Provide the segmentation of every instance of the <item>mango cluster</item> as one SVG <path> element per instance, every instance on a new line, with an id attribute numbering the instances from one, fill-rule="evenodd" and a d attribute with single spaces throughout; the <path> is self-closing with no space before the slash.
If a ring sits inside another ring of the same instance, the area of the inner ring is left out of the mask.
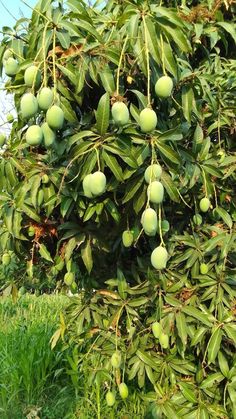
<path id="1" fill-rule="evenodd" d="M 121 351 L 117 350 L 112 354 L 111 359 L 111 364 L 114 369 L 117 370 L 121 367 L 122 359 Z M 120 396 L 123 400 L 127 399 L 127 398 L 129 394 L 129 390 L 127 384 L 123 381 L 118 385 L 118 389 Z M 111 407 L 115 404 L 116 400 L 115 394 L 113 391 L 109 390 L 106 394 L 106 402 L 109 407 Z"/>
<path id="2" fill-rule="evenodd" d="M 54 95 L 52 90 L 48 87 L 41 87 L 42 75 L 38 67 L 34 65 L 30 65 L 24 72 L 24 83 L 28 88 L 39 89 L 37 97 L 31 92 L 28 92 L 23 95 L 20 102 L 20 112 L 22 119 L 27 121 L 32 118 L 36 118 L 39 113 L 44 112 L 46 113 L 44 122 L 40 125 L 36 124 L 30 125 L 26 132 L 26 142 L 31 146 L 38 146 L 42 144 L 47 148 L 49 148 L 55 143 L 56 137 L 56 131 L 62 129 L 64 122 L 64 112 L 60 107 L 53 103 L 54 101 Z M 3 58 L 4 68 L 6 74 L 11 77 L 17 74 L 19 67 L 17 60 L 13 57 L 13 53 L 9 49 L 5 51 Z M 0 143 L 4 142 L 3 137 L 0 138 Z"/>
<path id="3" fill-rule="evenodd" d="M 84 195 L 89 198 L 91 198 L 96 197 L 101 195 L 105 192 L 106 188 L 106 177 L 104 173 L 100 171 L 97 171 L 92 174 L 90 174 L 86 175 L 83 181 L 83 187 Z"/>
<path id="4" fill-rule="evenodd" d="M 159 344 L 161 345 L 162 349 L 167 349 L 169 346 L 169 337 L 167 333 L 165 333 L 160 323 L 156 321 L 152 325 L 152 332 L 155 338 L 159 340 Z"/>
<path id="5" fill-rule="evenodd" d="M 169 222 L 166 220 L 162 220 L 159 223 L 156 210 L 155 210 L 149 206 L 149 202 L 156 204 L 162 204 L 164 197 L 164 188 L 160 180 L 162 173 L 162 169 L 160 165 L 155 163 L 156 164 L 152 164 L 146 168 L 144 175 L 145 180 L 148 185 L 147 192 L 148 206 L 143 212 L 141 218 L 141 223 L 144 232 L 147 236 L 154 237 L 157 233 L 160 234 L 160 228 L 164 235 L 169 229 Z M 164 246 L 157 246 L 153 251 L 151 255 L 151 263 L 154 268 L 158 270 L 161 270 L 166 268 L 168 257 L 168 253 Z M 125 248 L 132 246 L 134 239 L 134 230 L 125 230 L 122 234 L 122 242 Z"/>
<path id="6" fill-rule="evenodd" d="M 150 133 L 156 129 L 157 123 L 157 116 L 155 111 L 150 106 L 146 106 L 140 113 L 139 118 L 139 125 L 141 132 L 146 133 Z M 123 101 L 119 100 L 113 104 L 111 109 L 113 121 L 117 126 L 122 127 L 128 124 L 130 120 L 129 110 L 127 106 Z M 155 92 L 158 97 L 164 99 L 170 97 L 172 93 L 173 87 L 173 82 L 171 78 L 167 76 L 161 76 L 157 81 L 155 85 Z"/>
<path id="7" fill-rule="evenodd" d="M 7 76 L 12 77 L 16 75 L 19 69 L 19 65 L 18 61 L 14 58 L 13 53 L 10 49 L 8 49 L 4 52 L 3 57 L 3 65 L 5 73 Z"/>

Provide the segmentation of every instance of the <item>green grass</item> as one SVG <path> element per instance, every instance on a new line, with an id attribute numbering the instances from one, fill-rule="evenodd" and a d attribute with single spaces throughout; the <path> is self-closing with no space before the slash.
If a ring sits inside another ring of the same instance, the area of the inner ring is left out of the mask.
<path id="1" fill-rule="evenodd" d="M 51 296 L 43 296 L 39 297 L 29 296 L 24 296 L 14 305 L 10 299 L 0 299 L 0 363 L 1 367 L 0 380 L 0 418 L 5 419 L 18 419 L 25 418 L 30 412 L 39 411 L 39 418 L 63 418 L 75 409 L 75 402 L 74 389 L 70 379 L 66 373 L 65 365 L 66 361 L 65 356 L 59 345 L 52 351 L 49 342 L 51 337 L 57 326 L 59 311 L 66 305 L 67 297 Z"/>
<path id="2" fill-rule="evenodd" d="M 60 341 L 52 351 L 49 340 L 58 327 L 59 313 L 67 304 L 68 298 L 64 296 L 48 295 L 37 297 L 30 295 L 25 295 L 14 304 L 10 298 L 0 298 L 0 419 L 7 419 L 126 419 L 145 419 L 145 405 L 133 391 L 124 403 L 117 395 L 117 402 L 113 408 L 107 407 L 105 400 L 105 390 L 104 385 L 98 386 L 89 377 L 91 370 L 91 365 L 85 366 L 83 375 L 79 374 L 76 366 L 72 368 L 70 362 L 73 362 L 73 352 L 70 348 L 63 350 Z"/>

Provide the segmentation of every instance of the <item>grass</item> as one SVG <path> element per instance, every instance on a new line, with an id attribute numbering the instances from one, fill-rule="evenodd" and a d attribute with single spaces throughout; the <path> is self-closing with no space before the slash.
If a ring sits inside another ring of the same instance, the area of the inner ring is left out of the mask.
<path id="1" fill-rule="evenodd" d="M 5 419 L 19 419 L 33 416 L 33 412 L 38 413 L 40 418 L 63 418 L 75 409 L 74 390 L 70 379 L 66 373 L 65 364 L 65 355 L 60 349 L 60 344 L 51 352 L 49 341 L 57 326 L 59 311 L 66 305 L 67 297 L 51 296 L 43 296 L 39 297 L 29 296 L 24 296 L 14 305 L 10 299 L 0 299 L 0 363 L 1 367 L 0 380 L 0 418 Z"/>
<path id="2" fill-rule="evenodd" d="M 67 304 L 68 298 L 64 296 L 48 295 L 37 297 L 30 295 L 24 295 L 14 304 L 10 298 L 0 298 L 0 419 L 107 419 L 145 419 L 145 405 L 133 392 L 125 402 L 118 399 L 114 407 L 110 408 L 106 405 L 104 388 L 91 381 L 89 374 L 90 366 L 87 374 L 81 376 L 77 371 L 77 367 L 72 368 L 73 351 L 69 348 L 63 351 L 60 341 L 52 351 L 50 347 L 50 339 L 58 326 L 59 313 Z"/>

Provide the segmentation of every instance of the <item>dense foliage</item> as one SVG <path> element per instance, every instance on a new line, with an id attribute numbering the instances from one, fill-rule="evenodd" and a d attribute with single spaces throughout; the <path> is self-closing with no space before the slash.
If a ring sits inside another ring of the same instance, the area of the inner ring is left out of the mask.
<path id="1" fill-rule="evenodd" d="M 110 388 L 124 380 L 131 380 L 143 389 L 144 398 L 150 402 L 152 417 L 184 417 L 189 418 L 236 417 L 236 381 L 235 358 L 236 330 L 235 317 L 236 207 L 235 190 L 236 168 L 235 123 L 236 63 L 234 56 L 236 39 L 235 24 L 235 2 L 231 0 L 166 2 L 109 0 L 105 6 L 99 0 L 92 8 L 77 0 L 60 1 L 40 0 L 34 9 L 30 20 L 20 19 L 13 28 L 3 28 L 4 36 L 0 49 L 2 66 L 10 77 L 5 86 L 8 93 L 13 93 L 18 117 L 12 124 L 11 133 L 7 141 L 1 137 L 2 147 L 0 167 L 1 235 L 0 246 L 2 254 L 1 279 L 3 286 L 17 294 L 11 280 L 15 276 L 17 285 L 22 285 L 16 269 L 20 262 L 28 267 L 22 281 L 26 284 L 38 284 L 42 276 L 47 279 L 42 287 L 82 290 L 82 298 L 74 298 L 67 314 L 66 327 L 63 321 L 52 342 L 54 346 L 67 327 L 66 337 L 79 348 L 73 366 L 83 368 L 84 355 L 88 353 L 91 370 L 91 380 Z M 116 349 L 120 362 L 111 364 L 110 358 Z"/>

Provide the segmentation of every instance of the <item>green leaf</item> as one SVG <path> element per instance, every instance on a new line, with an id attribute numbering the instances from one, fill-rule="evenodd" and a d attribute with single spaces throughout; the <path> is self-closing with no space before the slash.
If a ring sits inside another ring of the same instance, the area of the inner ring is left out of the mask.
<path id="1" fill-rule="evenodd" d="M 205 243 L 204 248 L 205 252 L 210 252 L 218 246 L 220 246 L 221 247 L 223 242 L 224 242 L 225 237 L 225 233 L 221 233 L 223 234 L 218 234 L 217 236 L 210 239 Z"/>
<path id="2" fill-rule="evenodd" d="M 103 149 L 102 155 L 106 164 L 110 169 L 118 181 L 122 182 L 123 180 L 123 175 L 122 170 L 116 158 L 112 155 L 104 150 Z"/>
<path id="3" fill-rule="evenodd" d="M 171 178 L 169 174 L 165 172 L 162 172 L 161 181 L 169 196 L 171 200 L 175 202 L 179 202 L 180 200 L 177 188 Z"/>
<path id="4" fill-rule="evenodd" d="M 99 73 L 102 84 L 103 88 L 104 86 L 105 91 L 111 94 L 113 94 L 115 90 L 115 85 L 114 76 L 112 71 L 109 66 L 108 64 L 103 70 Z"/>
<path id="5" fill-rule="evenodd" d="M 98 107 L 96 114 L 96 119 L 97 123 L 96 126 L 98 131 L 100 135 L 104 135 L 106 133 L 109 126 L 110 110 L 110 100 L 109 93 L 106 93 L 100 98 L 99 102 Z"/>
<path id="6" fill-rule="evenodd" d="M 181 164 L 181 159 L 177 153 L 171 147 L 166 144 L 162 143 L 161 141 L 157 141 L 156 145 L 160 152 L 163 157 L 167 159 L 171 162 L 175 164 Z"/>
<path id="7" fill-rule="evenodd" d="M 4 222 L 7 229 L 9 233 L 12 233 L 13 224 L 14 210 L 12 207 L 5 206 L 4 209 L 5 209 L 4 214 Z"/>
<path id="8" fill-rule="evenodd" d="M 134 45 L 136 42 L 137 37 L 138 33 L 138 29 L 140 18 L 140 14 L 138 13 L 136 14 L 135 14 L 129 19 L 128 24 L 129 39 L 132 45 Z"/>
<path id="9" fill-rule="evenodd" d="M 21 240 L 27 240 L 27 238 L 23 235 L 21 233 L 21 226 L 23 216 L 22 218 L 22 213 L 18 211 L 15 211 L 13 217 L 13 224 L 12 228 L 14 237 Z"/>
<path id="10" fill-rule="evenodd" d="M 154 356 L 150 356 L 147 352 L 145 352 L 140 349 L 138 349 L 136 353 L 136 354 L 143 363 L 146 364 L 156 371 L 157 371 L 158 373 L 159 369 L 155 362 L 155 358 L 152 357 Z"/>
<path id="11" fill-rule="evenodd" d="M 220 352 L 219 350 L 218 355 L 218 360 L 220 368 L 220 369 L 222 373 L 225 377 L 228 377 L 229 373 L 229 365 L 226 357 L 221 350 Z"/>
<path id="12" fill-rule="evenodd" d="M 88 221 L 93 216 L 96 211 L 96 205 L 89 205 L 86 209 L 83 219 L 84 222 Z"/>
<path id="13" fill-rule="evenodd" d="M 222 381 L 225 377 L 219 372 L 215 372 L 217 373 L 209 374 L 208 377 L 201 383 L 200 388 L 204 389 L 212 387 L 216 382 L 218 383 Z"/>
<path id="14" fill-rule="evenodd" d="M 114 203 L 114 202 L 109 199 L 105 202 L 105 205 L 107 209 L 113 218 L 117 223 L 120 221 L 120 215 L 119 211 L 117 207 Z"/>
<path id="15" fill-rule="evenodd" d="M 90 34 L 96 39 L 100 42 L 102 43 L 103 42 L 102 38 L 95 28 L 87 22 L 84 20 L 80 19 L 78 23 L 78 26 L 80 30 L 83 29 Z"/>
<path id="16" fill-rule="evenodd" d="M 229 213 L 224 209 L 218 206 L 214 209 L 214 212 L 218 213 L 219 215 L 223 220 L 226 225 L 231 229 L 233 225 L 233 222 L 231 217 Z"/>
<path id="17" fill-rule="evenodd" d="M 183 112 L 184 116 L 189 123 L 191 123 L 191 118 L 194 102 L 194 95 L 192 87 L 188 85 L 189 86 L 185 86 L 185 84 L 182 88 L 182 102 Z"/>
<path id="18" fill-rule="evenodd" d="M 187 327 L 185 317 L 183 313 L 181 312 L 177 312 L 176 315 L 176 323 L 178 334 L 184 346 L 187 344 Z"/>
<path id="19" fill-rule="evenodd" d="M 127 294 L 127 290 L 128 286 L 126 279 L 122 271 L 118 267 L 117 271 L 118 285 L 118 292 L 120 296 L 123 300 L 126 299 Z"/>
<path id="20" fill-rule="evenodd" d="M 226 22 L 217 22 L 216 24 L 221 27 L 229 33 L 232 37 L 235 43 L 236 43 L 236 33 L 235 26 L 233 22 L 232 23 Z"/>
<path id="21" fill-rule="evenodd" d="M 142 108 L 146 108 L 148 103 L 147 97 L 144 94 L 137 90 L 133 89 L 129 90 L 134 93 L 138 99 L 139 103 L 139 106 L 142 110 Z"/>
<path id="22" fill-rule="evenodd" d="M 147 17 L 145 20 L 147 31 L 147 37 L 148 49 L 151 55 L 156 62 L 157 63 L 159 64 L 161 62 L 160 51 L 159 44 L 158 46 L 157 39 L 157 35 L 155 26 L 153 22 L 150 18 Z"/>
<path id="23" fill-rule="evenodd" d="M 41 220 L 37 213 L 28 205 L 27 204 L 23 204 L 21 207 L 22 211 L 30 218 L 37 222 L 40 222 Z"/>
<path id="24" fill-rule="evenodd" d="M 145 297 L 139 297 L 141 298 L 137 298 L 129 301 L 128 304 L 131 307 L 138 307 L 142 306 L 142 307 L 149 302 L 149 298 Z"/>
<path id="25" fill-rule="evenodd" d="M 212 323 L 208 320 L 207 315 L 203 313 L 198 309 L 194 307 L 188 306 L 184 306 L 182 309 L 183 312 L 188 315 L 198 320 L 202 323 L 209 327 L 213 326 L 212 325 Z"/>
<path id="26" fill-rule="evenodd" d="M 179 386 L 186 400 L 194 404 L 198 403 L 197 402 L 197 398 L 193 390 L 195 388 L 191 385 L 186 383 L 181 382 L 180 381 Z"/>
<path id="27" fill-rule="evenodd" d="M 175 56 L 169 43 L 164 40 L 163 41 L 164 59 L 165 66 L 168 71 L 176 78 L 177 78 L 177 65 L 176 61 Z"/>
<path id="28" fill-rule="evenodd" d="M 68 64 L 65 66 L 62 65 L 57 62 L 57 66 L 61 71 L 68 79 L 72 84 L 76 86 L 77 84 L 77 79 L 74 66 L 71 65 L 73 64 Z"/>
<path id="29" fill-rule="evenodd" d="M 34 176 L 30 179 L 31 183 L 31 201 L 34 208 L 37 208 L 38 204 L 37 203 L 38 190 L 39 191 L 41 180 L 41 176 L 36 174 L 35 176 Z"/>
<path id="30" fill-rule="evenodd" d="M 82 141 L 72 149 L 70 157 L 71 158 L 75 159 L 78 158 L 84 154 L 88 152 L 88 149 L 93 147 L 93 142 L 86 140 L 88 141 Z"/>
<path id="31" fill-rule="evenodd" d="M 184 52 L 190 52 L 191 50 L 191 45 L 187 38 L 184 34 L 183 31 L 173 25 L 170 24 L 166 18 L 162 18 L 158 20 L 158 25 L 160 28 L 160 30 L 167 34 L 168 38 L 169 38 L 175 42 L 178 48 L 182 50 Z"/>
<path id="32" fill-rule="evenodd" d="M 39 252 L 42 257 L 46 260 L 50 262 L 54 262 L 53 261 L 49 252 L 46 247 L 43 243 L 41 243 L 39 248 Z"/>
<path id="33" fill-rule="evenodd" d="M 139 189 L 143 183 L 143 179 L 142 177 L 140 178 L 136 178 L 131 180 L 128 184 L 126 188 L 125 195 L 124 199 L 123 199 L 122 203 L 125 203 L 132 199 L 135 194 Z"/>
<path id="34" fill-rule="evenodd" d="M 72 107 L 70 103 L 65 97 L 61 96 L 60 103 L 61 101 L 61 107 L 64 113 L 65 117 L 66 120 L 72 123 L 78 123 L 78 120 L 75 112 Z"/>
<path id="35" fill-rule="evenodd" d="M 92 252 L 89 238 L 81 248 L 81 256 L 85 266 L 89 274 L 90 274 L 93 267 L 93 263 Z"/>
<path id="36" fill-rule="evenodd" d="M 139 360 L 133 364 L 131 369 L 129 370 L 128 375 L 129 380 L 133 380 L 137 374 L 140 368 L 140 367 L 142 364 L 140 360 Z"/>
<path id="37" fill-rule="evenodd" d="M 79 139 L 80 140 L 87 137 L 92 137 L 96 135 L 91 131 L 89 130 L 85 130 L 77 133 L 67 139 L 68 141 L 68 145 L 71 146 L 75 143 L 79 143 Z M 91 144 L 92 144 L 92 142 L 88 142 Z M 85 144 L 87 143 L 82 143 Z"/>
<path id="38" fill-rule="evenodd" d="M 222 339 L 222 335 L 223 335 L 222 331 L 223 330 L 218 327 L 214 330 L 213 328 L 212 334 L 208 343 L 208 363 L 214 363 L 219 351 Z"/>
<path id="39" fill-rule="evenodd" d="M 232 340 L 235 346 L 236 346 L 236 328 L 232 326 L 229 324 L 225 324 L 223 328 L 229 338 L 230 339 Z"/>
<path id="40" fill-rule="evenodd" d="M 67 49 L 69 48 L 71 40 L 70 36 L 68 32 L 69 31 L 61 30 L 57 30 L 56 33 L 58 39 L 62 47 L 62 48 Z"/>
<path id="41" fill-rule="evenodd" d="M 67 243 L 64 250 L 65 250 L 65 261 L 67 262 L 69 261 L 74 250 L 77 245 L 77 239 L 74 237 L 72 237 Z"/>

